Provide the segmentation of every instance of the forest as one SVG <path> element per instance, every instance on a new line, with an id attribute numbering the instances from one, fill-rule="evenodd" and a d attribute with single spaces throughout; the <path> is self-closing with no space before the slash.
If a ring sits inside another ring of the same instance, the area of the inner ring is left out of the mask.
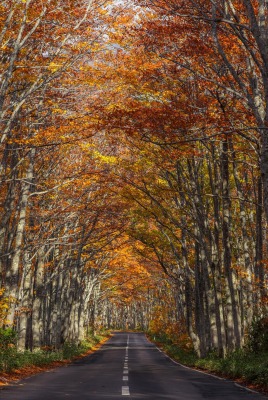
<path id="1" fill-rule="evenodd" d="M 2 0 L 0 6 L 0 119 L 1 133 L 0 158 L 0 349 L 5 349 L 5 337 L 14 335 L 17 352 L 43 348 L 60 349 L 66 343 L 80 344 L 89 333 L 104 329 L 135 329 L 176 338 L 177 342 L 192 348 L 200 359 L 213 352 L 223 358 L 232 352 L 244 348 L 255 326 L 255 346 L 268 352 L 268 257 L 267 234 L 268 200 L 268 6 L 266 0 L 140 0 L 126 1 L 90 0 Z"/>

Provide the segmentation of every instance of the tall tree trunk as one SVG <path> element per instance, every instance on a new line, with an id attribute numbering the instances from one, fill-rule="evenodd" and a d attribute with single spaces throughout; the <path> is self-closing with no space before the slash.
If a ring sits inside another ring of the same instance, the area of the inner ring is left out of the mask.
<path id="1" fill-rule="evenodd" d="M 219 344 L 218 349 L 219 356 L 225 357 L 227 349 L 226 348 L 226 336 L 224 314 L 223 304 L 222 271 L 222 261 L 220 245 L 220 229 L 221 225 L 220 216 L 220 180 L 218 164 L 216 157 L 217 157 L 214 144 L 211 145 L 212 156 L 212 160 L 208 160 L 208 168 L 211 191 L 212 191 L 214 223 L 211 232 L 211 253 L 212 263 L 211 267 L 213 278 L 213 283 L 215 292 L 216 314 L 217 324 L 218 340 Z"/>
<path id="2" fill-rule="evenodd" d="M 260 177 L 257 182 L 256 210 L 256 237 L 255 260 L 255 272 L 256 278 L 258 282 L 259 289 L 256 294 L 257 298 L 256 300 L 257 308 L 255 311 L 258 315 L 263 305 L 262 299 L 263 299 L 265 295 L 264 272 L 263 257 L 264 259 L 263 250 L 263 185 L 261 177 Z"/>
<path id="3" fill-rule="evenodd" d="M 231 229 L 231 205 L 229 191 L 229 157 L 228 153 L 229 149 L 227 136 L 222 143 L 222 193 L 223 201 L 222 199 L 223 216 L 222 225 L 223 237 L 223 251 L 224 253 L 223 258 L 226 277 L 226 306 L 227 328 L 227 332 L 228 346 L 229 350 L 233 350 L 235 347 L 239 348 L 241 344 L 241 327 L 239 321 L 238 303 L 237 292 L 234 286 L 233 274 L 232 267 L 231 246 L 230 227 Z"/>
<path id="4" fill-rule="evenodd" d="M 236 154 L 234 149 L 233 144 L 231 139 L 229 139 L 229 144 L 232 156 L 233 169 L 233 173 L 237 191 L 237 195 L 240 207 L 239 214 L 242 235 L 241 240 L 242 238 L 242 263 L 241 267 L 244 269 L 245 275 L 244 283 L 241 288 L 242 291 L 241 296 L 242 306 L 246 313 L 243 319 L 241 314 L 242 323 L 247 325 L 243 327 L 245 332 L 246 327 L 251 325 L 253 318 L 253 292 L 252 279 L 253 281 L 252 272 L 252 261 L 250 257 L 250 241 L 253 241 L 255 239 L 249 237 L 247 226 L 247 214 L 245 202 L 245 198 L 243 192 L 242 185 L 238 173 L 237 163 L 236 158 Z"/>
<path id="5" fill-rule="evenodd" d="M 33 178 L 35 149 L 32 149 L 29 156 L 27 171 L 26 171 L 22 185 L 19 207 L 19 211 L 18 220 L 16 228 L 15 243 L 14 243 L 12 259 L 10 268 L 7 272 L 6 279 L 6 292 L 8 296 L 10 296 L 11 301 L 9 310 L 7 318 L 8 323 L 11 327 L 14 323 L 15 319 L 15 311 L 18 304 L 19 284 L 19 272 L 20 262 L 22 251 L 23 239 L 26 222 L 27 211 L 28 203 L 28 196 L 29 196 Z"/>
<path id="6" fill-rule="evenodd" d="M 29 335 L 29 323 L 31 318 L 32 312 L 32 303 L 33 277 L 32 264 L 29 251 L 25 251 L 23 258 L 23 276 L 21 280 L 21 285 L 20 294 L 21 300 L 20 300 L 18 312 L 19 312 L 18 320 L 18 327 L 19 325 L 18 334 L 18 341 L 17 346 L 19 350 L 25 350 L 26 346 L 29 342 L 27 335 Z"/>
<path id="7" fill-rule="evenodd" d="M 42 246 L 37 253 L 36 267 L 34 273 L 34 290 L 32 310 L 32 347 L 37 348 L 44 344 L 44 323 L 43 312 L 44 298 L 46 294 L 44 283 L 44 279 L 45 251 L 44 246 Z"/>

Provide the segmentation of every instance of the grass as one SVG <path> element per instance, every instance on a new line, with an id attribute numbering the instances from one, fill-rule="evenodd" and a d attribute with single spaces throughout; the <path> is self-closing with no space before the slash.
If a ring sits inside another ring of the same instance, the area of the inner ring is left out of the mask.
<path id="1" fill-rule="evenodd" d="M 209 354 L 206 358 L 199 359 L 192 349 L 185 349 L 180 347 L 171 341 L 168 337 L 151 335 L 149 333 L 149 338 L 162 348 L 170 357 L 180 363 L 191 367 L 208 371 L 217 375 L 223 376 L 227 378 L 239 381 L 241 383 L 266 393 L 268 392 L 268 352 L 261 352 L 257 353 L 244 349 L 236 351 L 230 354 L 224 359 L 219 357 L 214 353 Z"/>

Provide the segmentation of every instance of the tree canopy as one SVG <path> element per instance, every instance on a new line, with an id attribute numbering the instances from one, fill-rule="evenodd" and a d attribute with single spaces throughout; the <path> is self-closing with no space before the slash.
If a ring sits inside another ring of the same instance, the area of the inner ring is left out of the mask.
<path id="1" fill-rule="evenodd" d="M 1 128 L 0 169 L 1 184 L 0 197 L 0 322 L 18 331 L 18 348 L 29 349 L 47 345 L 59 348 L 66 341 L 81 342 L 89 328 L 100 326 L 161 331 L 188 337 L 200 357 L 214 349 L 223 356 L 228 352 L 242 347 L 253 321 L 267 315 L 268 294 L 267 286 L 268 146 L 268 56 L 266 42 L 268 37 L 267 4 L 264 0 L 210 1 L 137 0 L 133 2 L 89 0 L 56 1 L 4 0 L 0 6 L 0 124 Z"/>

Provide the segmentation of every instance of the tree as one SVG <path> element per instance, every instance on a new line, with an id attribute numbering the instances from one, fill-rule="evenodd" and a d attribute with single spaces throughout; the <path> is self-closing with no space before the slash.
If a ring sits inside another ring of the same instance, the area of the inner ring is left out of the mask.
<path id="1" fill-rule="evenodd" d="M 248 107 L 247 101 L 241 102 L 242 95 L 232 74 L 225 70 L 223 74 L 217 66 L 221 61 L 215 48 L 210 28 L 200 16 L 193 20 L 187 15 L 182 15 L 172 2 L 146 2 L 151 9 L 140 12 L 139 17 L 132 20 L 133 28 L 123 29 L 124 36 L 117 32 L 114 40 L 118 40 L 119 50 L 110 54 L 117 70 L 109 74 L 104 63 L 102 67 L 111 81 L 110 88 L 110 97 L 114 99 L 114 104 L 104 104 L 102 110 L 102 123 L 106 130 L 120 138 L 127 150 L 127 154 L 121 162 L 121 176 L 126 185 L 125 194 L 137 210 L 133 217 L 136 235 L 151 251 L 167 274 L 180 276 L 181 296 L 187 327 L 198 353 L 204 356 L 210 349 L 217 349 L 220 355 L 241 346 L 253 315 L 258 313 L 256 305 L 261 303 L 255 293 L 257 280 L 253 277 L 259 268 L 254 261 L 255 251 L 262 239 L 259 229 L 261 210 L 260 198 L 261 188 L 254 180 L 254 175 L 258 170 L 259 140 L 254 123 L 254 115 Z M 226 36 L 226 48 L 235 62 L 246 62 L 238 43 L 229 51 L 230 39 Z M 236 240 L 233 230 L 241 232 L 242 239 Z M 251 227 L 253 220 L 259 233 L 252 232 Z M 249 208 L 249 204 L 257 204 L 254 212 Z M 145 228 L 138 229 L 139 224 Z M 262 283 L 257 290 L 259 294 Z"/>

